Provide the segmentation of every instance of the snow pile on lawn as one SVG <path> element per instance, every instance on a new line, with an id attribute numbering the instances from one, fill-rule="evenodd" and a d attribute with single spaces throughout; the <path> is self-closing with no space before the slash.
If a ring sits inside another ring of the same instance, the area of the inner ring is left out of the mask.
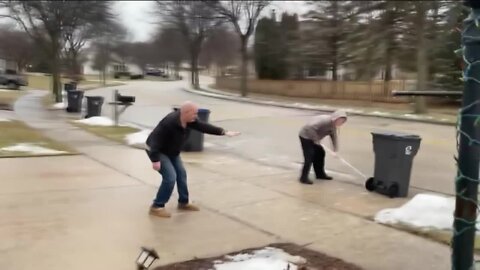
<path id="1" fill-rule="evenodd" d="M 373 111 L 372 114 L 377 115 L 390 115 L 390 113 L 388 112 L 377 111 Z"/>
<path id="2" fill-rule="evenodd" d="M 17 152 L 24 152 L 36 155 L 50 155 L 63 154 L 67 152 L 63 151 L 60 151 L 51 149 L 28 143 L 21 143 L 13 146 L 11 146 L 0 148 L 0 150 L 4 151 Z"/>
<path id="3" fill-rule="evenodd" d="M 228 262 L 220 262 L 216 261 L 214 266 L 216 270 L 287 270 L 285 269 L 293 270 L 297 270 L 298 268 L 296 264 L 305 264 L 306 260 L 299 256 L 293 256 L 280 249 L 269 247 L 266 248 L 252 252 L 254 253 L 246 254 L 240 254 L 233 256 L 226 256 Z"/>
<path id="4" fill-rule="evenodd" d="M 5 118 L 0 118 L 0 122 L 9 122 L 12 120 Z"/>
<path id="5" fill-rule="evenodd" d="M 56 103 L 51 106 L 53 109 L 65 109 L 67 108 L 67 104 L 65 103 Z"/>
<path id="6" fill-rule="evenodd" d="M 402 206 L 398 208 L 382 210 L 376 214 L 375 219 L 376 222 L 386 224 L 403 224 L 426 229 L 430 228 L 444 230 L 451 230 L 453 225 L 453 217 L 455 206 L 455 200 L 453 197 L 449 197 L 433 194 L 418 194 Z"/>
<path id="7" fill-rule="evenodd" d="M 85 118 L 87 119 L 76 120 L 75 122 L 82 124 L 96 126 L 113 126 L 114 124 L 113 120 L 110 119 L 110 118 L 98 116 L 94 116 L 96 117 Z"/>
<path id="8" fill-rule="evenodd" d="M 151 130 L 146 129 L 138 132 L 129 134 L 125 136 L 125 139 L 128 145 L 144 147 L 145 145 L 145 143 L 151 131 Z"/>

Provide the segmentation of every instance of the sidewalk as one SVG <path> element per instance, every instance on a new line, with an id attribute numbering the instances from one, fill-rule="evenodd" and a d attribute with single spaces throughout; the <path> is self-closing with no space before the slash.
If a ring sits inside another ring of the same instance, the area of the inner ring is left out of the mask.
<path id="1" fill-rule="evenodd" d="M 67 157 L 0 160 L 0 170 L 7 173 L 0 182 L 0 250 L 4 251 L 0 259 L 0 269 L 29 269 L 32 264 L 38 269 L 132 269 L 140 246 L 153 246 L 161 256 L 158 265 L 200 257 L 213 256 L 276 242 L 294 242 L 358 265 L 366 269 L 380 270 L 427 269 L 450 269 L 450 250 L 448 246 L 374 223 L 367 218 L 380 209 L 402 204 L 404 200 L 392 200 L 379 195 L 367 193 L 358 187 L 338 181 L 319 182 L 312 186 L 299 185 L 296 181 L 297 172 L 263 165 L 227 154 L 207 149 L 200 153 L 184 153 L 183 158 L 188 172 L 192 199 L 203 208 L 199 213 L 180 213 L 175 210 L 176 193 L 168 207 L 175 216 L 166 220 L 147 216 L 147 210 L 160 179 L 151 169 L 144 152 L 101 139 L 69 125 L 66 121 L 70 117 L 62 112 L 45 111 L 40 104 L 42 93 L 35 92 L 19 99 L 15 107 L 19 119 L 34 127 L 42 130 L 49 137 L 71 145 L 85 155 Z"/>
<path id="2" fill-rule="evenodd" d="M 457 116 L 453 110 L 436 110 L 425 115 L 418 115 L 412 114 L 405 110 L 403 110 L 397 106 L 389 106 L 392 108 L 376 108 L 371 106 L 365 106 L 360 103 L 356 105 L 348 104 L 353 102 L 333 100 L 332 101 L 301 98 L 294 98 L 250 93 L 248 97 L 243 97 L 239 94 L 224 90 L 220 90 L 207 86 L 201 86 L 202 90 L 197 90 L 190 87 L 183 89 L 188 92 L 210 97 L 241 102 L 251 103 L 263 105 L 305 110 L 325 112 L 331 112 L 338 109 L 342 109 L 352 115 L 356 115 L 372 117 L 379 117 L 400 120 L 412 121 L 444 125 L 455 125 Z M 327 103 L 336 105 L 326 105 Z"/>

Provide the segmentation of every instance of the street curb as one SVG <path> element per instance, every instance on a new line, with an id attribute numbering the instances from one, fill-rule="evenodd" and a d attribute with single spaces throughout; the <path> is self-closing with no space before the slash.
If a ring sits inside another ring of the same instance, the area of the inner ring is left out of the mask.
<path id="1" fill-rule="evenodd" d="M 264 105 L 275 107 L 303 110 L 307 111 L 324 112 L 333 112 L 335 109 L 310 108 L 293 105 L 286 104 L 281 102 L 272 101 L 252 100 L 251 98 L 247 98 L 243 97 L 230 95 L 226 94 L 222 94 L 205 89 L 199 90 L 195 90 L 183 87 L 182 90 L 191 93 L 195 94 L 219 99 L 251 104 Z M 443 121 L 427 119 L 418 119 L 399 116 L 391 115 L 383 115 L 370 113 L 366 113 L 360 112 L 353 110 L 346 110 L 349 115 L 355 115 L 359 116 L 381 118 L 423 123 L 430 124 L 449 126 L 456 126 L 456 122 L 447 121 Z"/>

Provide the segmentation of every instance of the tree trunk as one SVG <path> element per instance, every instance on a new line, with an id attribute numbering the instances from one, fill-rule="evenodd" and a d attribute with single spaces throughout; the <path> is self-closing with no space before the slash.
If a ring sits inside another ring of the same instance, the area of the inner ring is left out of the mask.
<path id="1" fill-rule="evenodd" d="M 426 13 L 426 9 L 425 2 L 421 1 L 416 2 L 417 10 L 417 26 L 416 24 L 417 33 L 417 81 L 416 85 L 417 91 L 425 91 L 427 86 L 428 72 L 429 69 L 427 51 L 427 39 L 425 34 L 426 23 L 425 19 Z M 425 97 L 416 97 L 415 100 L 414 112 L 418 114 L 422 114 L 427 112 L 427 108 L 426 104 Z"/>
<path id="2" fill-rule="evenodd" d="M 191 84 L 194 89 L 195 87 L 195 59 L 193 51 L 191 53 Z"/>
<path id="3" fill-rule="evenodd" d="M 248 77 L 247 66 L 248 62 L 247 47 L 248 38 L 244 37 L 242 37 L 241 42 L 241 77 L 240 86 L 241 94 L 244 98 L 248 95 L 247 82 Z"/>
<path id="4" fill-rule="evenodd" d="M 194 52 L 192 55 L 191 63 L 192 62 L 191 72 L 192 80 L 192 85 L 194 89 L 200 89 L 199 84 L 198 65 L 198 54 L 197 56 Z"/>
<path id="5" fill-rule="evenodd" d="M 55 97 L 55 101 L 58 103 L 62 103 L 62 94 L 61 83 L 60 64 L 60 60 L 58 54 L 54 53 L 53 54 L 51 64 L 51 69 L 52 75 L 51 79 L 52 93 Z"/>
<path id="6" fill-rule="evenodd" d="M 385 28 L 387 32 L 386 35 L 386 43 L 387 41 L 385 53 L 384 80 L 387 83 L 383 85 L 388 85 L 388 82 L 392 80 L 392 76 L 393 56 L 395 49 L 395 16 L 396 18 L 395 11 L 395 3 L 387 1 L 387 5 L 389 5 L 386 12 L 385 17 L 386 15 L 385 24 Z M 384 91 L 386 93 L 388 90 L 388 86 Z"/>

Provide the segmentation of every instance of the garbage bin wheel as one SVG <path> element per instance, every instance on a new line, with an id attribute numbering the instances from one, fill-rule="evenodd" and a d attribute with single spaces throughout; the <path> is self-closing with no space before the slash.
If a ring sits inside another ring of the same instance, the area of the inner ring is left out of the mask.
<path id="1" fill-rule="evenodd" d="M 396 183 L 394 183 L 388 187 L 388 196 L 391 198 L 397 197 L 398 196 L 399 188 L 398 184 Z"/>
<path id="2" fill-rule="evenodd" d="M 368 179 L 367 180 L 365 184 L 366 189 L 371 192 L 372 191 L 376 190 L 375 189 L 375 186 L 374 179 L 375 178 L 371 177 Z"/>

